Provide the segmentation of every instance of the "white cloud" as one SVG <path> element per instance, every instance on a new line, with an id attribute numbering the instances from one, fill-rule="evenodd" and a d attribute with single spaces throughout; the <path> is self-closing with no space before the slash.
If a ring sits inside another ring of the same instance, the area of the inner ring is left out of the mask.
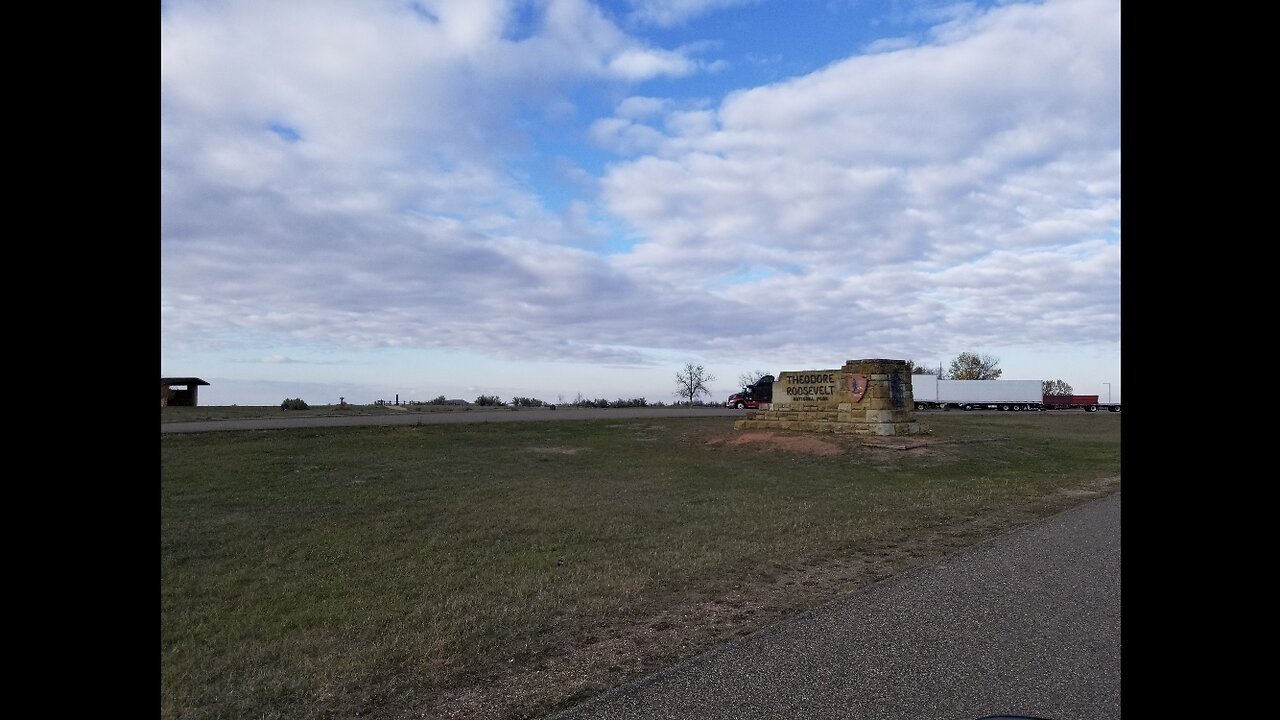
<path id="1" fill-rule="evenodd" d="M 633 366 L 670 361 L 670 351 L 728 358 L 744 352 L 747 328 L 773 358 L 842 357 L 852 342 L 868 356 L 943 357 L 1018 335 L 1043 345 L 1085 336 L 1106 343 L 1118 333 L 1119 203 L 1118 4 L 1086 0 L 947 11 L 947 22 L 913 46 L 854 56 L 802 77 L 733 94 L 712 105 L 620 84 L 654 78 L 676 79 L 712 66 L 628 34 L 586 0 L 537 2 L 530 24 L 507 2 L 271 2 L 166 3 L 161 31 L 161 316 L 164 353 L 218 349 L 270 365 L 317 365 L 308 349 L 465 348 L 494 357 Z M 570 118 L 587 106 L 573 95 L 584 87 L 615 108 L 612 117 L 585 118 L 591 140 L 621 156 L 597 178 L 558 149 L 546 151 L 548 167 L 583 195 L 551 208 L 510 157 L 542 152 L 525 118 Z M 680 23 L 732 2 L 636 3 L 636 18 L 652 24 Z"/>
<path id="2" fill-rule="evenodd" d="M 646 125 L 630 122 L 622 118 L 604 118 L 594 122 L 590 129 L 590 135 L 596 143 L 620 155 L 633 155 L 645 152 L 652 152 L 663 146 L 665 139 L 661 132 Z"/>
<path id="3" fill-rule="evenodd" d="M 688 74 L 696 68 L 695 63 L 675 52 L 656 52 L 649 50 L 630 49 L 622 51 L 614 55 L 607 64 L 609 71 L 616 76 L 629 80 L 640 80 L 661 75 L 671 75 L 676 76 Z"/>
<path id="4" fill-rule="evenodd" d="M 1104 239 L 1118 234 L 1118 7 L 1106 1 L 998 8 L 970 22 L 948 26 L 944 44 L 847 59 L 809 76 L 733 94 L 716 110 L 714 126 L 707 117 L 670 112 L 662 135 L 644 134 L 635 123 L 602 124 L 615 138 L 644 137 L 653 154 L 613 167 L 602 182 L 609 207 L 628 219 L 647 240 L 621 262 L 635 271 L 705 281 L 709 272 L 736 273 L 745 254 L 759 267 L 794 267 L 862 279 L 871 273 L 920 273 L 955 263 L 980 263 L 996 249 L 1032 251 L 1085 238 Z"/>
<path id="5" fill-rule="evenodd" d="M 615 113 L 617 117 L 633 120 L 638 120 L 658 115 L 672 106 L 671 100 L 649 97 L 633 96 L 625 99 L 616 106 Z"/>
<path id="6" fill-rule="evenodd" d="M 759 2 L 759 0 L 629 0 L 632 10 L 629 18 L 638 23 L 663 27 L 670 27 L 682 24 L 691 19 L 715 10 Z"/>

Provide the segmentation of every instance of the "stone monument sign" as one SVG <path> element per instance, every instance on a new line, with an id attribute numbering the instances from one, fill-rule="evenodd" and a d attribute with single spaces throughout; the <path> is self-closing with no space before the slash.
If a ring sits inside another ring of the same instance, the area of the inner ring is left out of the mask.
<path id="1" fill-rule="evenodd" d="M 882 359 L 848 360 L 840 369 L 781 371 L 773 385 L 773 398 L 770 406 L 735 422 L 735 429 L 768 429 L 872 435 L 917 435 L 922 431 L 914 415 L 911 375 L 906 361 Z"/>

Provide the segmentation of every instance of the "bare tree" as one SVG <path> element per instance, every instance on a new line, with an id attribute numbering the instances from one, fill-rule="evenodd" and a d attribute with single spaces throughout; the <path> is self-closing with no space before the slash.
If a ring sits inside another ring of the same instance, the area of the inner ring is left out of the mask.
<path id="1" fill-rule="evenodd" d="M 1068 396 L 1074 394 L 1072 386 L 1060 379 L 1050 381 L 1042 381 L 1042 394 L 1046 396 Z"/>
<path id="2" fill-rule="evenodd" d="M 999 359 L 986 354 L 980 355 L 968 352 L 962 352 L 959 356 L 951 361 L 948 377 L 953 380 L 987 380 L 998 379 L 1003 371 L 998 367 Z"/>
<path id="3" fill-rule="evenodd" d="M 710 396 L 712 392 L 706 387 L 707 383 L 713 382 L 716 378 L 700 364 L 689 362 L 676 375 L 677 390 L 673 395 L 686 400 L 691 406 L 699 396 L 704 395 Z"/>
<path id="4" fill-rule="evenodd" d="M 748 387 L 753 385 L 767 374 L 767 372 L 762 370 L 752 370 L 750 372 L 740 375 L 738 379 L 739 385 L 742 387 Z"/>

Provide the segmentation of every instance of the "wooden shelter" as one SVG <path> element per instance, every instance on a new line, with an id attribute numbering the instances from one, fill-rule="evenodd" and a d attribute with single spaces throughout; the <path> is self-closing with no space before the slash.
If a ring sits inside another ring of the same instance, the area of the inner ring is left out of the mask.
<path id="1" fill-rule="evenodd" d="M 194 407 L 198 405 L 197 396 L 198 386 L 206 386 L 211 384 L 201 379 L 194 377 L 162 377 L 160 382 L 161 388 L 161 407 L 172 406 L 187 406 Z"/>

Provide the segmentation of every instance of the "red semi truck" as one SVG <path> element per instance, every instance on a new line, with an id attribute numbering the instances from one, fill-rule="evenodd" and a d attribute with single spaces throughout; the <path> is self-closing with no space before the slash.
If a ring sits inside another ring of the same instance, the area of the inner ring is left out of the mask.
<path id="1" fill-rule="evenodd" d="M 732 394 L 725 403 L 726 407 L 745 409 L 758 409 L 761 404 L 772 403 L 772 387 L 776 377 L 772 375 L 765 375 L 751 385 L 743 387 L 741 391 Z"/>

